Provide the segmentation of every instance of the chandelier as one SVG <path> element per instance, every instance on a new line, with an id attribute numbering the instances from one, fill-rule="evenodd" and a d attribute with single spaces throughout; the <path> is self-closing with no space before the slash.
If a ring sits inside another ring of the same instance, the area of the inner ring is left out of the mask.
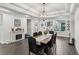
<path id="1" fill-rule="evenodd" d="M 46 14 L 45 5 L 47 4 L 43 3 L 43 8 L 41 17 L 44 21 L 45 20 L 47 16 Z"/>

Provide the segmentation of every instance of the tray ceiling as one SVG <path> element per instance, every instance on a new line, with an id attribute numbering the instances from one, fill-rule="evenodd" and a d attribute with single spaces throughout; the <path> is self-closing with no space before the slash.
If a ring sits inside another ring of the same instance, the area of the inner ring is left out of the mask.
<path id="1" fill-rule="evenodd" d="M 0 7 L 2 7 L 6 9 L 14 12 L 18 12 L 18 13 L 26 15 L 27 14 L 35 17 L 39 17 L 42 13 L 43 9 L 43 3 L 0 3 Z M 52 17 L 54 15 L 65 13 L 69 12 L 70 11 L 71 3 L 46 3 L 45 8 L 46 14 L 49 18 L 51 16 Z"/>

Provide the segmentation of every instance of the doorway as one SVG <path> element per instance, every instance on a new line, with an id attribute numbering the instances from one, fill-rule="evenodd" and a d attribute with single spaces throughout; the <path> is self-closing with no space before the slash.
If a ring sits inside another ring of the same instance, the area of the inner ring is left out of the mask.
<path id="1" fill-rule="evenodd" d="M 27 34 L 30 35 L 31 35 L 31 19 L 27 19 Z"/>

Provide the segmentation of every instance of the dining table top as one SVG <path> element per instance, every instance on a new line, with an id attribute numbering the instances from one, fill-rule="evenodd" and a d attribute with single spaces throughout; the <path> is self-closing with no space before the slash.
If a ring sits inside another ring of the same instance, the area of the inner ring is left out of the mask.
<path id="1" fill-rule="evenodd" d="M 36 40 L 37 44 L 41 45 L 40 44 L 40 43 L 47 44 L 51 39 L 52 34 L 48 34 L 44 35 L 41 35 L 33 38 L 37 39 Z"/>

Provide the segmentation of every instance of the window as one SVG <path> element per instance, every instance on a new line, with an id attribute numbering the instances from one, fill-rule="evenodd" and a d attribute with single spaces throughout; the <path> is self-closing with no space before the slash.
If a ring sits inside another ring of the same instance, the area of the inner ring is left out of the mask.
<path id="1" fill-rule="evenodd" d="M 54 22 L 54 31 L 65 31 L 65 20 L 57 20 L 55 21 Z"/>

